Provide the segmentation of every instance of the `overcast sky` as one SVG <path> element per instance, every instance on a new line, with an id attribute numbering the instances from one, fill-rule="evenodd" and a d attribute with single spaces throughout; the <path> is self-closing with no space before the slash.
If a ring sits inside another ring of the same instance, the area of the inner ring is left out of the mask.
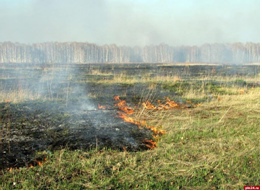
<path id="1" fill-rule="evenodd" d="M 180 45 L 200 45 L 206 43 L 258 42 L 260 42 L 260 4 L 259 0 L 0 0 L 0 42 L 7 41 L 26 43 L 49 42 L 71 42 L 73 41 L 95 43 L 100 45 L 107 44 L 112 44 L 133 46 L 137 45 L 142 46 L 147 45 L 164 43 L 175 46 Z"/>

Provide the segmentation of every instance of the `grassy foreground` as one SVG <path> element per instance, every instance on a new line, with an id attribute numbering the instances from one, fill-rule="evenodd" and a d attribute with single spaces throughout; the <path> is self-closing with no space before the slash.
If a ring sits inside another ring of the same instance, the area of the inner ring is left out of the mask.
<path id="1" fill-rule="evenodd" d="M 242 90 L 236 87 L 232 87 L 208 101 L 200 104 L 196 108 L 179 109 L 156 112 L 143 112 L 152 125 L 161 126 L 167 133 L 161 137 L 156 149 L 140 152 L 121 152 L 108 149 L 98 150 L 93 150 L 86 152 L 80 150 L 70 151 L 65 149 L 53 152 L 46 151 L 40 153 L 48 156 L 46 161 L 43 165 L 29 168 L 12 169 L 0 172 L 0 189 L 127 189 L 233 189 L 242 189 L 246 185 L 260 185 L 260 91 L 259 87 Z M 194 92 L 191 88 L 184 96 L 193 99 Z"/>
<path id="2" fill-rule="evenodd" d="M 203 104 L 194 109 L 179 111 L 169 111 L 169 117 L 163 120 L 162 124 L 164 128 L 168 133 L 162 137 L 156 149 L 144 152 L 131 153 L 125 152 L 119 152 L 111 150 L 93 151 L 88 152 L 63 150 L 48 154 L 48 158 L 44 165 L 31 168 L 22 168 L 6 172 L 0 177 L 0 188 L 3 189 L 243 189 L 243 185 L 259 185 L 260 176 L 259 172 L 259 132 L 259 89 L 254 89 L 243 95 L 221 96 L 220 101 L 215 101 Z"/>

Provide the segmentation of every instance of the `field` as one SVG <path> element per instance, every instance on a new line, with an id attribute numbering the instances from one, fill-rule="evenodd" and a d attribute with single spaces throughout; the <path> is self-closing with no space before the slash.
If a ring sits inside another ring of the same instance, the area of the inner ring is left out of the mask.
<path id="1" fill-rule="evenodd" d="M 211 65 L 181 64 L 177 65 L 167 64 L 107 64 L 71 65 L 45 64 L 41 65 L 19 64 L 5 64 L 0 66 L 0 189 L 137 189 L 141 190 L 154 189 L 241 189 L 245 186 L 260 185 L 260 65 Z M 127 118 L 133 122 L 126 122 Z"/>

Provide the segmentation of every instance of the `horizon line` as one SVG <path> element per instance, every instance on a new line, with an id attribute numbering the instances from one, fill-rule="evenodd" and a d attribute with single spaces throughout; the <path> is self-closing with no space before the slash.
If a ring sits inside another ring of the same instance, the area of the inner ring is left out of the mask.
<path id="1" fill-rule="evenodd" d="M 219 42 L 207 42 L 203 43 L 200 45 L 171 45 L 163 42 L 163 43 L 156 44 L 140 45 L 121 45 L 114 43 L 106 44 L 102 44 L 102 45 L 97 43 L 85 41 L 49 41 L 37 42 L 29 43 L 13 41 L 0 41 L 0 44 L 5 43 L 14 43 L 28 45 L 40 44 L 49 43 L 82 43 L 91 44 L 99 46 L 108 46 L 112 45 L 120 47 L 142 47 L 153 46 L 166 45 L 172 47 L 181 47 L 185 46 L 190 47 L 200 47 L 209 44 L 235 44 L 239 43 L 244 44 L 250 44 L 248 43 L 255 44 L 260 44 L 260 42 L 253 42 L 249 41 L 243 42 L 239 41 L 233 42 L 223 42 L 225 43 Z"/>

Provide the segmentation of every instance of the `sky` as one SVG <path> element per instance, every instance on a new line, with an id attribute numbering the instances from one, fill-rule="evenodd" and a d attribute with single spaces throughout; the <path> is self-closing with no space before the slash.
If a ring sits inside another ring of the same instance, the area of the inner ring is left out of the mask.
<path id="1" fill-rule="evenodd" d="M 190 45 L 200 45 L 208 43 L 260 42 L 260 4 L 259 0 L 0 0 L 0 42 L 8 41 L 32 44 L 32 43 L 51 42 L 85 42 L 94 43 L 99 45 L 110 44 L 114 44 L 122 46 L 136 46 L 155 45 L 163 43 L 173 46 Z"/>

